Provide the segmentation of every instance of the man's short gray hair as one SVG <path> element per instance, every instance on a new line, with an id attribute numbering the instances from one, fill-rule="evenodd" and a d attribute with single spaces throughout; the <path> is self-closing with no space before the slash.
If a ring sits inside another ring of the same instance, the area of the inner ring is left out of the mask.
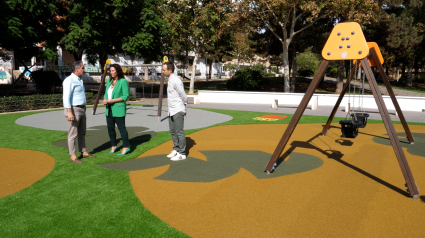
<path id="1" fill-rule="evenodd" d="M 72 72 L 74 73 L 75 72 L 75 68 L 76 68 L 80 69 L 81 65 L 83 62 L 81 61 L 74 61 L 76 62 L 72 63 Z"/>

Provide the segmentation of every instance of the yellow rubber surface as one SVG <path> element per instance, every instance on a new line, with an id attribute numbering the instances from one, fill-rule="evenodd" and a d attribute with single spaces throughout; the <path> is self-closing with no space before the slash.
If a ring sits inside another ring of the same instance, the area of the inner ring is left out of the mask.
<path id="1" fill-rule="evenodd" d="M 150 169 L 129 172 L 131 183 L 138 198 L 150 211 L 171 226 L 193 237 L 423 237 L 424 233 L 425 204 L 422 197 L 418 200 L 411 199 L 405 191 L 405 182 L 392 147 L 374 142 L 374 136 L 387 138 L 384 124 L 368 124 L 355 139 L 341 139 L 340 124 L 333 124 L 326 136 L 318 136 L 322 129 L 322 124 L 299 124 L 295 130 L 284 152 L 290 148 L 292 143 L 298 146 L 292 151 L 320 157 L 324 163 L 319 168 L 305 172 L 267 179 L 258 179 L 242 168 L 236 175 L 213 182 L 201 183 L 167 181 L 154 179 L 169 169 L 170 165 Z M 288 125 L 242 125 L 214 127 L 186 136 L 195 142 L 188 155 L 202 160 L 208 159 L 198 151 L 209 150 L 257 150 L 272 153 Z M 411 154 L 403 148 L 414 177 L 420 189 L 425 189 L 425 157 Z M 148 151 L 139 157 L 170 153 L 172 146 L 170 141 Z M 413 133 L 425 133 L 425 126 L 409 126 Z M 342 153 L 341 160 L 329 158 L 327 154 L 337 154 Z M 403 132 L 402 125 L 395 125 L 396 132 Z"/>
<path id="2" fill-rule="evenodd" d="M 55 159 L 46 153 L 36 151 L 12 149 L 0 148 L 0 153 L 1 157 L 0 162 L 0 198 L 10 195 L 30 186 L 51 172 L 55 164 Z"/>

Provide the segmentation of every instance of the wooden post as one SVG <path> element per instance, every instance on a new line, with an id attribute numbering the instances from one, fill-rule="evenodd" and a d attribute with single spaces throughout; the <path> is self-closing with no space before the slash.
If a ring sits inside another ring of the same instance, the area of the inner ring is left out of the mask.
<path id="1" fill-rule="evenodd" d="M 331 113 L 325 126 L 322 131 L 322 135 L 325 136 L 327 133 L 329 129 L 331 123 L 334 117 L 347 90 L 355 73 L 356 66 L 358 67 L 359 62 L 357 62 L 356 65 L 354 65 L 351 71 L 349 78 L 347 78 L 346 82 L 335 105 Z"/>
<path id="2" fill-rule="evenodd" d="M 109 68 L 108 69 L 109 64 L 105 64 L 104 72 L 101 78 L 101 82 L 99 87 L 97 96 L 95 102 L 94 101 L 93 114 L 91 115 L 95 115 L 97 108 L 97 106 L 101 96 L 103 96 L 106 85 L 105 84 L 105 80 L 107 72 Z"/>
<path id="3" fill-rule="evenodd" d="M 370 52 L 380 73 L 381 77 L 383 80 L 386 86 L 388 92 L 398 115 L 402 124 L 410 144 L 414 144 L 414 139 L 408 126 L 404 116 L 396 98 L 391 86 L 389 80 L 379 59 L 375 49 L 372 47 L 370 50 Z"/>
<path id="4" fill-rule="evenodd" d="M 400 167 L 407 185 L 409 194 L 415 199 L 417 199 L 419 194 L 418 188 L 412 174 L 399 140 L 385 104 L 380 91 L 377 84 L 367 58 L 361 59 L 361 64 L 363 68 L 370 86 L 377 105 L 389 137 L 398 161 Z M 375 61 L 376 63 L 380 61 Z"/>
<path id="5" fill-rule="evenodd" d="M 157 114 L 158 122 L 162 121 L 161 120 L 162 104 L 163 96 L 164 80 L 165 80 L 164 78 L 164 74 L 162 72 L 162 67 L 161 69 L 161 75 L 160 84 L 159 95 L 158 106 L 158 110 Z"/>
<path id="6" fill-rule="evenodd" d="M 315 76 L 309 86 L 301 102 L 291 120 L 281 139 L 276 148 L 273 154 L 266 167 L 267 172 L 269 173 L 273 170 L 274 165 L 282 153 L 282 152 L 290 138 L 301 117 L 304 112 L 306 107 L 312 96 L 317 87 L 325 73 L 327 67 L 330 62 L 326 60 L 323 60 Z"/>

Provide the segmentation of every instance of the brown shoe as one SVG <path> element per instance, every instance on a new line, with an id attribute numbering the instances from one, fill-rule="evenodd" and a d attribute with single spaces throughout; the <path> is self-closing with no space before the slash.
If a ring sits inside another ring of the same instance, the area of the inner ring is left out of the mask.
<path id="1" fill-rule="evenodd" d="M 83 163 L 80 159 L 76 158 L 77 159 L 72 160 L 74 159 L 70 159 L 70 162 L 73 163 L 78 164 L 82 164 Z"/>
<path id="2" fill-rule="evenodd" d="M 87 153 L 87 155 L 81 154 L 80 158 L 94 158 L 97 156 Z"/>

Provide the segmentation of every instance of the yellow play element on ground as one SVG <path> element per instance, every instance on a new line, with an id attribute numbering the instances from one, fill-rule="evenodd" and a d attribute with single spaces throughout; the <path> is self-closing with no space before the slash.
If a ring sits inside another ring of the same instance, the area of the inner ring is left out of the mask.
<path id="1" fill-rule="evenodd" d="M 0 148 L 0 153 L 1 157 L 0 162 L 0 198 L 10 195 L 30 186 L 51 172 L 55 164 L 55 159 L 49 155 L 45 153 L 37 151 L 12 149 Z"/>
<path id="2" fill-rule="evenodd" d="M 340 23 L 335 26 L 332 31 L 322 51 L 322 57 L 326 60 L 347 60 L 362 59 L 368 56 L 369 50 L 367 43 L 360 25 L 355 22 L 349 22 L 345 23 Z"/>
<path id="3" fill-rule="evenodd" d="M 381 53 L 377 43 L 373 42 L 367 42 L 369 49 L 374 48 L 378 56 L 379 60 L 381 64 L 382 65 L 384 61 L 383 57 Z M 371 67 L 376 67 L 377 65 L 373 58 L 370 54 L 368 57 L 368 61 Z M 354 65 L 356 62 L 356 60 L 354 60 L 353 63 Z M 361 66 L 361 63 L 358 65 Z"/>

